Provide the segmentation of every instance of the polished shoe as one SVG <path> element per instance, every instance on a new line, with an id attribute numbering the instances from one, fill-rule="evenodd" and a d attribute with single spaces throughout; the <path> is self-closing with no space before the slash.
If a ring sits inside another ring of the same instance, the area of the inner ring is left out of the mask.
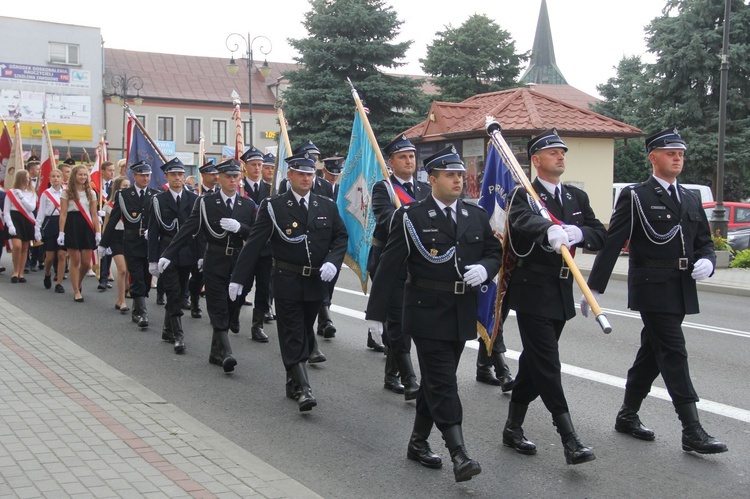
<path id="1" fill-rule="evenodd" d="M 454 425 L 447 428 L 443 431 L 443 437 L 450 454 L 454 469 L 454 477 L 456 482 L 461 482 L 469 480 L 474 476 L 481 473 L 481 467 L 479 463 L 468 456 L 465 447 L 463 438 L 461 425 Z"/>
<path id="2" fill-rule="evenodd" d="M 264 313 L 255 309 L 253 311 L 251 331 L 251 339 L 258 342 L 262 343 L 266 343 L 270 340 L 263 330 L 264 323 L 263 318 Z"/>
<path id="3" fill-rule="evenodd" d="M 19 278 L 17 276 L 13 276 L 12 275 L 10 283 L 11 282 L 12 283 L 17 283 L 19 282 Z"/>
<path id="4" fill-rule="evenodd" d="M 191 313 L 191 317 L 194 318 L 198 319 L 202 318 L 202 311 L 200 308 L 198 299 L 192 300 L 191 298 L 191 308 L 190 306 Z"/>
<path id="5" fill-rule="evenodd" d="M 318 315 L 318 319 L 317 334 L 327 339 L 334 338 L 336 333 L 336 329 L 331 319 L 330 314 L 329 307 L 326 305 L 322 305 L 319 309 Z"/>
<path id="6" fill-rule="evenodd" d="M 477 367 L 476 374 L 476 381 L 487 384 L 495 386 L 500 386 L 501 384 L 500 380 L 494 375 L 490 366 L 484 365 L 486 366 Z M 480 350 L 483 348 L 480 344 Z"/>
<path id="7" fill-rule="evenodd" d="M 45 275 L 44 278 L 43 284 L 45 289 L 50 289 L 52 284 L 51 275 Z"/>
<path id="8" fill-rule="evenodd" d="M 26 283 L 27 281 L 27 279 L 25 277 L 21 276 L 19 277 L 18 278 L 18 282 L 21 283 Z"/>
<path id="9" fill-rule="evenodd" d="M 55 287 L 55 292 L 58 293 L 63 293 L 65 292 L 64 287 L 60 284 L 56 284 Z"/>
<path id="10" fill-rule="evenodd" d="M 138 321 L 137 322 L 137 326 L 140 328 L 148 328 L 149 326 L 149 321 L 148 317 L 146 313 L 144 313 L 144 314 L 140 316 Z"/>
<path id="11" fill-rule="evenodd" d="M 174 353 L 181 354 L 185 352 L 184 333 L 182 327 L 181 320 L 181 316 L 170 316 L 170 327 L 174 337 Z"/>
<path id="12" fill-rule="evenodd" d="M 428 440 L 434 422 L 428 417 L 416 414 L 413 430 L 407 449 L 407 459 L 417 461 L 424 466 L 433 469 L 438 469 L 442 467 L 442 459 L 431 450 Z"/>
<path id="13" fill-rule="evenodd" d="M 74 296 L 74 301 L 80 303 L 84 302 L 84 297 L 83 296 L 76 298 Z"/>
<path id="14" fill-rule="evenodd" d="M 702 427 L 699 420 L 696 403 L 688 403 L 674 407 L 683 425 L 682 434 L 682 449 L 687 452 L 695 452 L 701 454 L 714 454 L 728 452 L 728 447 L 724 443 L 719 441 L 707 433 Z"/>
<path id="15" fill-rule="evenodd" d="M 191 310 L 191 306 L 189 301 L 188 300 L 184 300 L 181 306 L 182 310 Z"/>
<path id="16" fill-rule="evenodd" d="M 230 320 L 229 326 L 229 330 L 233 332 L 235 334 L 239 334 L 240 330 L 240 325 L 239 321 L 235 320 Z"/>
<path id="17" fill-rule="evenodd" d="M 533 455 L 537 453 L 536 445 L 532 442 L 526 439 L 522 427 L 528 406 L 512 402 L 509 405 L 508 417 L 502 435 L 502 439 L 503 445 L 512 448 L 518 452 L 525 455 Z"/>
<path id="18" fill-rule="evenodd" d="M 654 432 L 643 425 L 636 411 L 623 404 L 620 409 L 616 417 L 615 426 L 615 430 L 618 432 L 628 434 L 638 439 L 648 441 L 652 441 L 656 438 Z"/>
<path id="19" fill-rule="evenodd" d="M 291 371 L 286 371 L 286 382 L 285 389 L 286 397 L 294 400 L 298 400 L 301 394 L 301 391 L 299 387 L 295 382 L 292 376 Z"/>
<path id="20" fill-rule="evenodd" d="M 267 324 L 272 322 L 276 320 L 276 315 L 272 312 L 269 309 L 264 315 L 264 322 Z"/>
<path id="21" fill-rule="evenodd" d="M 501 391 L 505 393 L 510 391 L 514 388 L 515 381 L 511 374 L 509 366 L 507 364 L 504 354 L 500 352 L 493 352 L 490 358 L 495 369 L 497 378 L 500 382 Z"/>
<path id="22" fill-rule="evenodd" d="M 228 336 L 228 332 L 224 330 L 218 332 L 218 342 L 220 346 L 223 355 L 222 362 L 222 366 L 225 373 L 232 372 L 237 364 L 236 360 L 233 356 Z"/>
<path id="23" fill-rule="evenodd" d="M 295 364 L 290 370 L 293 379 L 300 391 L 300 395 L 297 400 L 298 404 L 298 408 L 300 412 L 310 411 L 313 407 L 317 406 L 317 402 L 312 393 L 304 363 Z"/>
<path id="24" fill-rule="evenodd" d="M 377 352 L 385 352 L 385 346 L 381 344 L 375 342 L 372 338 L 371 332 L 368 329 L 367 347 L 372 349 Z"/>
<path id="25" fill-rule="evenodd" d="M 156 304 L 161 306 L 164 305 L 165 305 L 165 301 L 164 294 L 158 294 L 157 292 Z"/>
<path id="26" fill-rule="evenodd" d="M 326 362 L 327 360 L 326 356 L 321 352 L 316 341 L 313 336 L 314 342 L 313 349 L 308 358 L 308 363 L 314 364 L 315 363 L 319 363 Z"/>
<path id="27" fill-rule="evenodd" d="M 106 281 L 100 281 L 98 285 L 97 286 L 97 290 L 101 292 L 106 291 L 107 287 L 107 285 Z"/>
<path id="28" fill-rule="evenodd" d="M 417 380 L 414 370 L 410 353 L 403 353 L 395 356 L 402 383 L 404 387 L 404 399 L 408 401 L 416 399 L 420 386 Z"/>
<path id="29" fill-rule="evenodd" d="M 404 394 L 404 387 L 399 378 L 399 372 L 395 357 L 395 355 L 391 349 L 388 349 L 386 356 L 384 383 L 384 388 L 399 394 Z"/>
<path id="30" fill-rule="evenodd" d="M 564 413 L 553 417 L 553 420 L 562 441 L 566 463 L 572 465 L 580 464 L 591 461 L 596 459 L 594 452 L 588 447 L 583 444 L 578 437 L 572 424 L 570 413 Z"/>

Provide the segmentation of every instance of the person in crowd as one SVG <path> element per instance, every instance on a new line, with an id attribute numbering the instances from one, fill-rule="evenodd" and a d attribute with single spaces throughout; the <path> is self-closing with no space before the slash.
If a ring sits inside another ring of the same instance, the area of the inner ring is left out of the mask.
<path id="1" fill-rule="evenodd" d="M 97 194 L 102 196 L 102 201 L 98 204 L 103 208 L 99 211 L 100 221 L 104 218 L 106 214 L 103 209 L 104 204 L 112 198 L 115 171 L 115 167 L 113 163 L 109 161 L 102 162 L 100 174 L 101 184 L 99 192 Z M 101 293 L 112 287 L 109 281 L 110 271 L 112 259 L 112 255 L 105 252 L 100 258 L 99 277 L 99 282 L 97 288 Z"/>
<path id="2" fill-rule="evenodd" d="M 110 253 L 115 265 L 117 271 L 116 278 L 117 298 L 114 308 L 124 314 L 130 310 L 125 301 L 126 291 L 129 287 L 128 276 L 128 271 L 123 249 L 124 225 L 121 219 L 115 225 L 112 236 L 109 242 L 111 244 L 104 251 Z M 131 185 L 130 181 L 127 177 L 121 176 L 114 179 L 112 190 L 112 197 L 120 191 L 129 189 Z M 106 228 L 114 205 L 110 199 L 104 206 L 105 216 L 103 224 Z"/>
<path id="3" fill-rule="evenodd" d="M 35 229 L 36 221 L 33 214 L 37 201 L 37 195 L 30 183 L 30 178 L 28 170 L 21 170 L 15 173 L 12 188 L 6 191 L 3 213 L 4 222 L 11 240 L 13 270 L 10 283 L 25 283 L 24 271 L 29 253 L 30 244 L 38 234 L 41 241 L 41 235 L 36 233 Z"/>
<path id="4" fill-rule="evenodd" d="M 62 284 L 67 256 L 65 248 L 57 244 L 58 235 L 60 230 L 60 216 L 62 188 L 62 173 L 58 168 L 50 172 L 50 187 L 43 192 L 39 200 L 39 205 L 36 218 L 36 229 L 41 235 L 41 239 L 44 244 L 45 252 L 44 279 L 43 284 L 46 289 L 50 289 L 52 285 L 52 270 L 56 268 L 55 281 L 55 293 L 65 293 Z"/>

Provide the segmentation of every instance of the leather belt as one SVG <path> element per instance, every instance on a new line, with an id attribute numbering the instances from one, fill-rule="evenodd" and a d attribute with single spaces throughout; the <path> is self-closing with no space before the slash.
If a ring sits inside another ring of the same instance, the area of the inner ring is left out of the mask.
<path id="1" fill-rule="evenodd" d="M 629 261 L 629 266 L 637 268 L 646 268 L 680 270 L 689 270 L 689 260 L 686 256 L 682 258 L 660 260 L 662 259 L 647 259 L 645 258 L 633 259 Z"/>
<path id="2" fill-rule="evenodd" d="M 238 255 L 242 249 L 242 247 L 227 247 L 220 245 L 210 243 L 206 243 L 206 252 L 211 253 L 218 254 L 222 254 L 228 256 Z"/>
<path id="3" fill-rule="evenodd" d="M 406 282 L 420 288 L 452 293 L 456 295 L 462 295 L 466 293 L 466 291 L 471 289 L 466 284 L 464 281 L 437 281 L 414 276 L 408 273 Z"/>
<path id="4" fill-rule="evenodd" d="M 143 237 L 145 233 L 146 229 L 140 228 L 138 229 L 124 229 L 124 235 L 126 236 L 130 236 Z"/>
<path id="5" fill-rule="evenodd" d="M 383 247 L 385 246 L 385 242 L 381 241 L 380 240 L 373 237 L 372 240 L 372 244 L 371 242 L 372 247 Z"/>
<path id="6" fill-rule="evenodd" d="M 568 279 L 570 275 L 570 269 L 564 266 L 557 267 L 538 264 L 522 259 L 518 259 L 516 266 L 520 268 L 524 268 L 530 271 L 559 278 L 560 279 Z"/>
<path id="7" fill-rule="evenodd" d="M 280 269 L 286 270 L 300 274 L 306 277 L 309 277 L 313 275 L 313 272 L 317 272 L 321 269 L 319 267 L 303 266 L 293 264 L 275 259 L 273 259 L 273 266 Z"/>

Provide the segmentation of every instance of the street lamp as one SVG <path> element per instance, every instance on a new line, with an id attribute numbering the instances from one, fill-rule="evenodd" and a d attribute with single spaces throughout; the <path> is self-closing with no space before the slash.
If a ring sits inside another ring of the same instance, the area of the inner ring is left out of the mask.
<path id="1" fill-rule="evenodd" d="M 238 33 L 231 33 L 225 41 L 226 47 L 232 54 L 229 62 L 227 68 L 230 74 L 236 75 L 239 70 L 239 66 L 234 58 L 234 53 L 240 49 L 239 39 L 245 45 L 248 73 L 248 106 L 250 143 L 254 143 L 254 133 L 252 107 L 252 79 L 253 57 L 253 44 L 258 40 L 265 41 L 268 45 L 267 49 L 264 43 L 259 46 L 260 51 L 264 56 L 264 62 L 259 71 L 265 80 L 270 74 L 271 70 L 265 57 L 272 51 L 272 45 L 271 40 L 262 35 L 251 38 L 249 32 L 246 37 Z M 230 45 L 230 39 L 236 40 Z"/>
<path id="2" fill-rule="evenodd" d="M 121 146 L 123 157 L 126 156 L 125 146 L 126 124 L 126 106 L 128 99 L 132 98 L 135 105 L 142 105 L 143 99 L 140 95 L 140 90 L 143 88 L 144 82 L 142 78 L 138 76 L 133 76 L 129 77 L 125 74 L 123 75 L 114 75 L 111 82 L 114 93 L 110 98 L 113 103 L 123 106 L 122 146 Z M 136 97 L 128 93 L 131 89 L 136 91 Z"/>

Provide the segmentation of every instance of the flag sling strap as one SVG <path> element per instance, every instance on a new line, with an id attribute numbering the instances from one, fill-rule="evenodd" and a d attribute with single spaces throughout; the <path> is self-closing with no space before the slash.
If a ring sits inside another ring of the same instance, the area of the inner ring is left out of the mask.
<path id="1" fill-rule="evenodd" d="M 77 198 L 74 202 L 78 209 L 80 213 L 81 213 L 88 224 L 92 231 L 92 232 L 96 232 L 90 215 L 88 212 L 84 210 L 79 200 Z"/>
<path id="2" fill-rule="evenodd" d="M 13 190 L 7 190 L 6 194 L 18 211 L 28 220 L 34 225 L 36 224 L 36 220 L 34 218 L 25 208 L 19 201 L 18 199 L 12 191 Z"/>
<path id="3" fill-rule="evenodd" d="M 44 191 L 44 193 L 50 200 L 53 204 L 55 208 L 59 213 L 60 209 L 60 204 L 54 197 L 50 192 L 48 188 L 47 190 Z"/>

